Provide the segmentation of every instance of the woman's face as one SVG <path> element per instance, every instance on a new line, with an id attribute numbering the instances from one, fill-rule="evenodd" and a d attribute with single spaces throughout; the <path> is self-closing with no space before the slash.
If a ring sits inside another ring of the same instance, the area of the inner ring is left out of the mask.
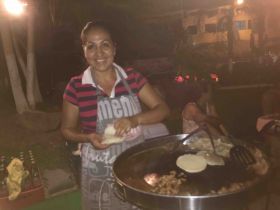
<path id="1" fill-rule="evenodd" d="M 84 53 L 85 57 L 89 65 L 96 71 L 105 72 L 103 71 L 111 70 L 114 59 L 115 53 L 116 51 L 115 46 L 108 32 L 100 28 L 96 28 L 89 31 L 89 32 L 86 37 L 87 37 L 86 43 L 83 45 Z"/>

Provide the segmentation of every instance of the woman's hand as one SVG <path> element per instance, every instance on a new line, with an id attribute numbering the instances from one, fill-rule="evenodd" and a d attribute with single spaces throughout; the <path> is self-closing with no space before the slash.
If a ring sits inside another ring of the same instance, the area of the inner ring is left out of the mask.
<path id="1" fill-rule="evenodd" d="M 69 102 L 65 100 L 64 99 L 63 104 L 62 123 L 61 127 L 61 131 L 63 135 L 66 139 L 78 142 L 85 143 L 90 143 L 97 149 L 105 149 L 109 147 L 109 145 L 103 144 L 102 143 L 103 139 L 101 135 L 94 133 L 89 134 L 81 133 L 80 129 L 76 128 L 78 127 L 79 114 L 79 110 L 78 106 L 74 105 Z"/>
<path id="2" fill-rule="evenodd" d="M 109 147 L 110 146 L 106 144 L 102 144 L 102 141 L 103 139 L 101 135 L 94 133 L 90 134 L 88 134 L 88 137 L 89 141 L 95 148 L 100 150 L 105 149 Z"/>
<path id="3" fill-rule="evenodd" d="M 121 118 L 119 119 L 114 122 L 114 127 L 116 130 L 116 135 L 119 136 L 123 136 L 129 132 L 130 132 L 131 129 L 137 127 L 138 125 L 137 118 L 134 116 L 130 117 Z"/>

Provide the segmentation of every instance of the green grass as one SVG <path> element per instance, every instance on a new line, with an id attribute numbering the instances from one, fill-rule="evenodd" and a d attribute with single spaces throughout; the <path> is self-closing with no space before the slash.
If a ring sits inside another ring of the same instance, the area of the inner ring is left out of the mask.
<path id="1" fill-rule="evenodd" d="M 47 199 L 42 202 L 35 204 L 30 207 L 23 209 L 24 210 L 80 210 L 81 208 L 81 195 L 79 191 L 74 191 L 76 192 L 73 192 L 65 194 L 49 199 Z"/>

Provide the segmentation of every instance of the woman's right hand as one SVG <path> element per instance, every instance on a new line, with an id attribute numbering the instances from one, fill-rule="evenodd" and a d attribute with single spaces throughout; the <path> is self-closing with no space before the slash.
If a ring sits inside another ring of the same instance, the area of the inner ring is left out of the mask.
<path id="1" fill-rule="evenodd" d="M 89 141 L 94 147 L 95 148 L 100 150 L 108 148 L 111 145 L 103 144 L 102 145 L 102 141 L 103 139 L 101 135 L 94 133 L 90 134 L 88 134 L 88 137 Z"/>

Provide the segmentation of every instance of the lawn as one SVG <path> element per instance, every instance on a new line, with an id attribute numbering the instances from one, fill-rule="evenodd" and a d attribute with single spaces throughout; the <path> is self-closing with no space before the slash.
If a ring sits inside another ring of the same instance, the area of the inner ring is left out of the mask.
<path id="1" fill-rule="evenodd" d="M 67 210 L 80 210 L 81 208 L 81 195 L 79 191 L 73 191 L 75 192 L 68 193 L 49 199 L 46 200 L 40 203 L 38 203 L 24 209 L 23 210 Z"/>

